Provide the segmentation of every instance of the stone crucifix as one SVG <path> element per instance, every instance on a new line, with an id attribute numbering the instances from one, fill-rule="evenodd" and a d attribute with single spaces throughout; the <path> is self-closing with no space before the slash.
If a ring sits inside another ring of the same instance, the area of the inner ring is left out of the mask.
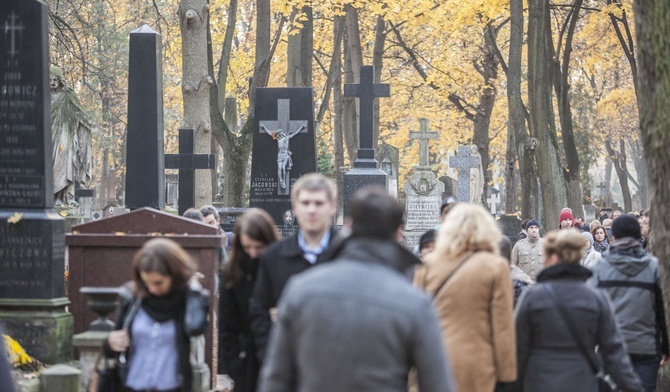
<path id="1" fill-rule="evenodd" d="M 359 147 L 356 161 L 354 163 L 354 167 L 377 168 L 377 163 L 374 157 L 373 134 L 374 104 L 374 100 L 380 97 L 390 97 L 390 84 L 374 84 L 374 66 L 361 66 L 360 71 L 360 84 L 345 84 L 344 89 L 344 95 L 347 97 L 359 97 L 360 125 L 360 138 Z"/>
<path id="2" fill-rule="evenodd" d="M 495 216 L 497 212 L 497 204 L 500 203 L 500 194 L 498 193 L 492 193 L 487 200 L 490 209 L 490 213 Z"/>
<path id="3" fill-rule="evenodd" d="M 277 141 L 278 195 L 285 195 L 289 194 L 290 172 L 293 164 L 289 141 L 299 133 L 307 133 L 308 120 L 290 120 L 290 99 L 277 99 L 277 121 L 259 121 L 259 132 L 265 132 Z"/>
<path id="4" fill-rule="evenodd" d="M 420 146 L 420 151 L 419 168 L 424 169 L 429 169 L 429 149 L 428 140 L 434 140 L 439 139 L 439 133 L 435 131 L 429 131 L 429 123 L 427 119 L 423 118 L 420 121 L 420 131 L 411 131 L 409 136 L 411 140 L 419 140 Z"/>
<path id="5" fill-rule="evenodd" d="M 461 202 L 469 202 L 470 194 L 470 168 L 479 168 L 479 157 L 475 156 L 471 156 L 471 150 L 470 146 L 459 146 L 458 151 L 456 156 L 451 156 L 449 160 L 449 167 L 457 169 L 458 176 L 458 200 Z"/>

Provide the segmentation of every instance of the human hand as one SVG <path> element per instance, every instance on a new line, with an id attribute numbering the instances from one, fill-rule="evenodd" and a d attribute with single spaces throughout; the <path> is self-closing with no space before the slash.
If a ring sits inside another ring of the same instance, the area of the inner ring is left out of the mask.
<path id="1" fill-rule="evenodd" d="M 272 307 L 274 308 L 269 309 L 269 313 L 272 323 L 277 322 L 278 316 L 278 310 L 276 307 Z"/>
<path id="2" fill-rule="evenodd" d="M 111 349 L 116 352 L 122 352 L 126 351 L 130 343 L 130 339 L 127 330 L 117 330 L 109 333 L 108 342 Z"/>
<path id="3" fill-rule="evenodd" d="M 660 366 L 663 367 L 664 367 L 670 363 L 670 356 L 666 355 L 663 355 L 661 361 Z"/>

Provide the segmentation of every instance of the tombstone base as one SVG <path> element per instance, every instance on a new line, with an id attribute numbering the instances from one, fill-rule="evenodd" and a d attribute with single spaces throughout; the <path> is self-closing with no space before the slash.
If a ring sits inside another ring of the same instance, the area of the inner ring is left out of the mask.
<path id="1" fill-rule="evenodd" d="M 85 390 L 90 380 L 90 377 L 93 373 L 96 361 L 100 353 L 103 342 L 107 339 L 109 332 L 97 331 L 88 331 L 73 336 L 73 346 L 79 351 L 79 364 L 82 372 L 81 385 L 81 390 Z"/>
<path id="2" fill-rule="evenodd" d="M 370 185 L 377 185 L 385 189 L 387 185 L 387 176 L 385 172 L 376 168 L 364 168 L 356 167 L 344 175 L 343 204 L 344 216 L 347 217 L 350 211 L 350 204 L 356 192 L 361 188 Z"/>
<path id="3" fill-rule="evenodd" d="M 65 311 L 64 306 L 70 302 L 65 298 L 46 300 L 34 300 L 0 299 L 0 320 L 5 326 L 4 332 L 20 343 L 29 355 L 46 364 L 52 364 L 66 362 L 72 358 L 72 341 L 74 321 L 72 314 Z"/>

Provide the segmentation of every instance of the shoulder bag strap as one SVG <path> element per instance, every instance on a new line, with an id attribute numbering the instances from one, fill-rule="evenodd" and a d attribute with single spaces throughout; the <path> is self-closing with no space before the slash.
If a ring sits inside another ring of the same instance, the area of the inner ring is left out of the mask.
<path id="1" fill-rule="evenodd" d="M 438 287 L 435 291 L 432 297 L 433 301 L 434 300 L 446 284 L 450 279 L 471 256 L 472 255 L 468 255 L 463 259 L 459 263 L 447 276 L 444 280 Z"/>
<path id="2" fill-rule="evenodd" d="M 131 322 L 134 318 L 138 311 L 141 304 L 142 298 L 136 298 L 133 302 L 123 322 L 122 329 L 127 330 L 129 327 Z M 126 364 L 128 349 L 119 355 L 119 363 Z"/>
<path id="3" fill-rule="evenodd" d="M 580 352 L 590 365 L 591 369 L 596 376 L 602 373 L 600 366 L 596 363 L 593 351 L 589 352 L 589 350 L 583 343 L 581 337 L 576 330 L 566 310 L 559 301 L 553 288 L 549 282 L 542 285 L 545 289 L 563 321 L 575 341 Z"/>

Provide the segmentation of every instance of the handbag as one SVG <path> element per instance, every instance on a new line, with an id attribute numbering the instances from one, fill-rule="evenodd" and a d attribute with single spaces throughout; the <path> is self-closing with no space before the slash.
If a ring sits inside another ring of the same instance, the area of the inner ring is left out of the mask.
<path id="1" fill-rule="evenodd" d="M 96 360 L 93 373 L 90 380 L 87 388 L 87 392 L 119 392 L 123 391 L 128 371 L 128 365 L 127 356 L 128 350 L 121 353 L 115 361 L 111 361 L 105 357 L 102 351 Z M 141 299 L 137 298 L 133 303 L 122 324 L 122 329 L 128 329 L 131 321 L 138 311 L 141 304 Z M 99 365 L 102 361 L 102 367 Z"/>
<path id="2" fill-rule="evenodd" d="M 596 378 L 599 392 L 610 392 L 618 390 L 616 385 L 609 375 L 605 373 L 603 367 L 596 359 L 593 350 L 590 351 L 582 341 L 581 337 L 577 332 L 566 310 L 559 301 L 553 288 L 549 282 L 543 285 L 548 293 L 550 299 L 556 308 L 564 323 L 567 327 L 581 354 L 587 361 Z"/>

